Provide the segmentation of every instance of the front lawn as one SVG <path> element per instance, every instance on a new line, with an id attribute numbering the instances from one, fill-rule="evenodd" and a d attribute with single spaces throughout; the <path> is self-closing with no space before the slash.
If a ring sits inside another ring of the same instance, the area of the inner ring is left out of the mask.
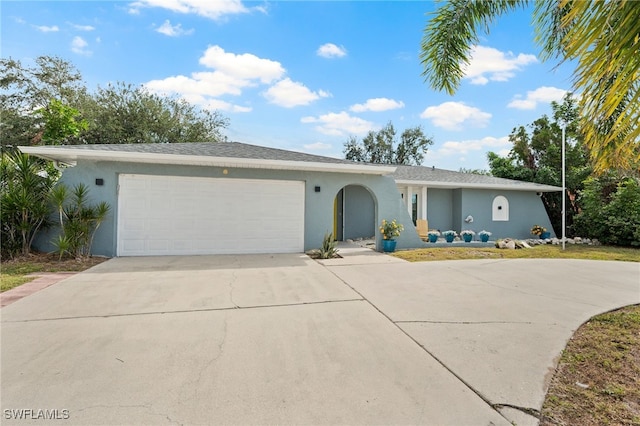
<path id="1" fill-rule="evenodd" d="M 68 259 L 58 260 L 58 255 L 38 253 L 9 260 L 3 260 L 0 269 L 0 292 L 6 291 L 35 279 L 37 276 L 29 276 L 29 274 L 44 272 L 70 272 L 83 271 L 91 267 L 103 262 L 108 259 L 100 257 L 94 257 L 82 260 Z"/>
<path id="2" fill-rule="evenodd" d="M 608 246 L 568 245 L 563 252 L 561 245 L 541 245 L 535 246 L 530 249 L 519 249 L 513 250 L 488 247 L 452 247 L 446 246 L 434 248 L 403 250 L 395 252 L 393 256 L 412 262 L 447 260 L 482 259 L 505 259 L 538 258 L 578 259 L 640 262 L 640 248 L 628 248 Z"/>
<path id="3" fill-rule="evenodd" d="M 547 393 L 542 409 L 542 418 L 540 424 L 545 426 L 560 425 L 583 425 L 587 426 L 608 425 L 640 425 L 640 305 L 635 305 L 594 317 L 576 331 L 563 352 Z"/>

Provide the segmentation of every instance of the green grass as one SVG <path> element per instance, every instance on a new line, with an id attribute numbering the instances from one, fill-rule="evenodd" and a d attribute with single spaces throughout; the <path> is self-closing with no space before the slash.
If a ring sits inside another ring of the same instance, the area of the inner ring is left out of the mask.
<path id="1" fill-rule="evenodd" d="M 542 409 L 541 426 L 578 424 L 583 425 L 640 425 L 640 388 L 638 384 L 640 377 L 640 305 L 633 305 L 625 308 L 593 317 L 576 331 L 562 354 L 557 368 L 549 387 Z"/>
<path id="2" fill-rule="evenodd" d="M 56 255 L 38 254 L 33 254 L 28 256 L 2 262 L 0 266 L 0 292 L 4 292 L 11 289 L 31 281 L 38 277 L 28 275 L 31 274 L 45 272 L 76 272 L 85 270 L 106 260 L 105 258 L 91 258 L 83 260 L 69 259 L 64 259 L 60 261 Z"/>
<path id="3" fill-rule="evenodd" d="M 487 247 L 441 247 L 396 251 L 393 255 L 402 259 L 413 262 L 448 260 L 481 259 L 519 259 L 523 258 L 538 259 L 574 259 L 619 261 L 640 262 L 640 248 L 629 248 L 606 246 L 566 245 L 564 252 L 561 245 L 539 245 L 529 249 L 522 249 L 512 250 Z"/>

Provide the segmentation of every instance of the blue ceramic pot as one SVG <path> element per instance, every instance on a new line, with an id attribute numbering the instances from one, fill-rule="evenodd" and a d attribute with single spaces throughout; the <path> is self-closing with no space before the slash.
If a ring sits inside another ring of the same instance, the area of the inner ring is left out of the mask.
<path id="1" fill-rule="evenodd" d="M 387 240 L 383 240 L 383 251 L 386 252 L 394 252 L 396 248 L 396 241 L 392 239 L 391 240 L 385 239 Z"/>

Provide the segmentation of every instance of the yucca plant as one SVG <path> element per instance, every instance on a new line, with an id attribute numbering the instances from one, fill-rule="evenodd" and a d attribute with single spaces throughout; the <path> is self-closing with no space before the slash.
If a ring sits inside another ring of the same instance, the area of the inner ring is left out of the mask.
<path id="1" fill-rule="evenodd" d="M 107 216 L 111 207 L 105 202 L 101 202 L 95 205 L 88 205 L 88 198 L 89 188 L 81 182 L 69 192 L 68 188 L 61 184 L 56 186 L 52 191 L 50 199 L 56 208 L 61 232 L 52 242 L 61 258 L 65 253 L 78 258 L 91 256 L 91 249 L 96 231 Z"/>
<path id="2" fill-rule="evenodd" d="M 337 243 L 334 239 L 332 233 L 326 233 L 323 239 L 322 245 L 318 252 L 321 259 L 329 259 L 333 258 L 337 256 L 338 251 L 336 247 Z"/>

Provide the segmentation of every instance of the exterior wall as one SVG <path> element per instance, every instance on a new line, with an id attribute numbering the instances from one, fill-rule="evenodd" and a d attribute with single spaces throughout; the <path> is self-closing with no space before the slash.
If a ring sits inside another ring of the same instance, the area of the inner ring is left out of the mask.
<path id="1" fill-rule="evenodd" d="M 374 236 L 376 227 L 375 214 L 375 204 L 372 196 L 367 189 L 361 186 L 349 185 L 344 188 L 344 228 L 343 239 L 348 239 L 365 238 Z"/>
<path id="2" fill-rule="evenodd" d="M 463 197 L 464 194 L 462 189 L 456 189 L 452 191 L 452 228 L 448 228 L 454 230 L 459 233 L 463 229 L 461 229 L 463 221 L 462 215 L 462 211 Z"/>
<path id="3" fill-rule="evenodd" d="M 436 229 L 442 231 L 452 229 L 453 225 L 453 190 L 448 189 L 428 188 L 427 195 L 428 200 L 427 205 L 427 215 L 428 225 L 430 229 Z"/>
<path id="4" fill-rule="evenodd" d="M 80 161 L 78 165 L 64 171 L 61 182 L 71 187 L 80 182 L 87 184 L 90 189 L 90 199 L 93 204 L 105 200 L 111 207 L 111 212 L 96 233 L 92 251 L 94 255 L 115 256 L 116 252 L 118 199 L 117 195 L 118 175 L 122 173 L 133 174 L 168 175 L 226 178 L 292 180 L 300 180 L 305 182 L 305 223 L 304 248 L 307 250 L 320 247 L 325 233 L 333 231 L 334 211 L 334 199 L 339 190 L 348 185 L 361 185 L 369 190 L 373 199 L 375 232 L 378 248 L 381 249 L 381 237 L 377 225 L 383 219 L 397 219 L 408 231 L 414 228 L 407 211 L 403 205 L 394 181 L 391 177 L 356 174 L 254 169 L 227 168 L 228 174 L 223 174 L 224 168 L 216 167 L 104 162 Z M 405 231 L 397 240 L 397 248 L 420 247 L 422 244 L 416 233 Z M 54 228 L 47 232 L 41 233 L 35 243 L 37 248 L 44 251 L 52 251 L 53 247 L 50 242 L 59 229 Z M 100 186 L 95 185 L 95 178 L 103 179 L 104 184 Z M 321 186 L 321 192 L 315 192 L 315 186 Z"/>
<path id="5" fill-rule="evenodd" d="M 535 192 L 527 191 L 508 191 L 481 189 L 450 189 L 428 188 L 427 218 L 430 229 L 437 229 L 441 231 L 452 229 L 459 233 L 462 229 L 470 229 L 476 232 L 483 230 L 492 231 L 492 239 L 509 237 L 521 239 L 532 238 L 530 230 L 533 225 L 538 224 L 546 228 L 553 234 L 553 229 L 541 199 Z M 506 197 L 509 203 L 509 221 L 492 221 L 492 206 L 494 198 L 500 195 Z M 470 215 L 474 218 L 473 223 L 467 223 L 463 220 Z"/>
<path id="6" fill-rule="evenodd" d="M 508 237 L 522 239 L 535 237 L 530 234 L 531 226 L 538 224 L 546 228 L 553 234 L 553 229 L 541 199 L 534 191 L 508 191 L 473 189 L 462 189 L 462 202 L 460 214 L 462 220 L 454 225 L 457 232 L 463 229 L 471 229 L 477 232 L 484 230 L 492 232 L 492 239 Z M 509 201 L 509 221 L 492 221 L 492 206 L 494 198 L 500 195 L 504 196 Z M 463 219 L 470 215 L 474 217 L 473 223 L 466 224 Z"/>

